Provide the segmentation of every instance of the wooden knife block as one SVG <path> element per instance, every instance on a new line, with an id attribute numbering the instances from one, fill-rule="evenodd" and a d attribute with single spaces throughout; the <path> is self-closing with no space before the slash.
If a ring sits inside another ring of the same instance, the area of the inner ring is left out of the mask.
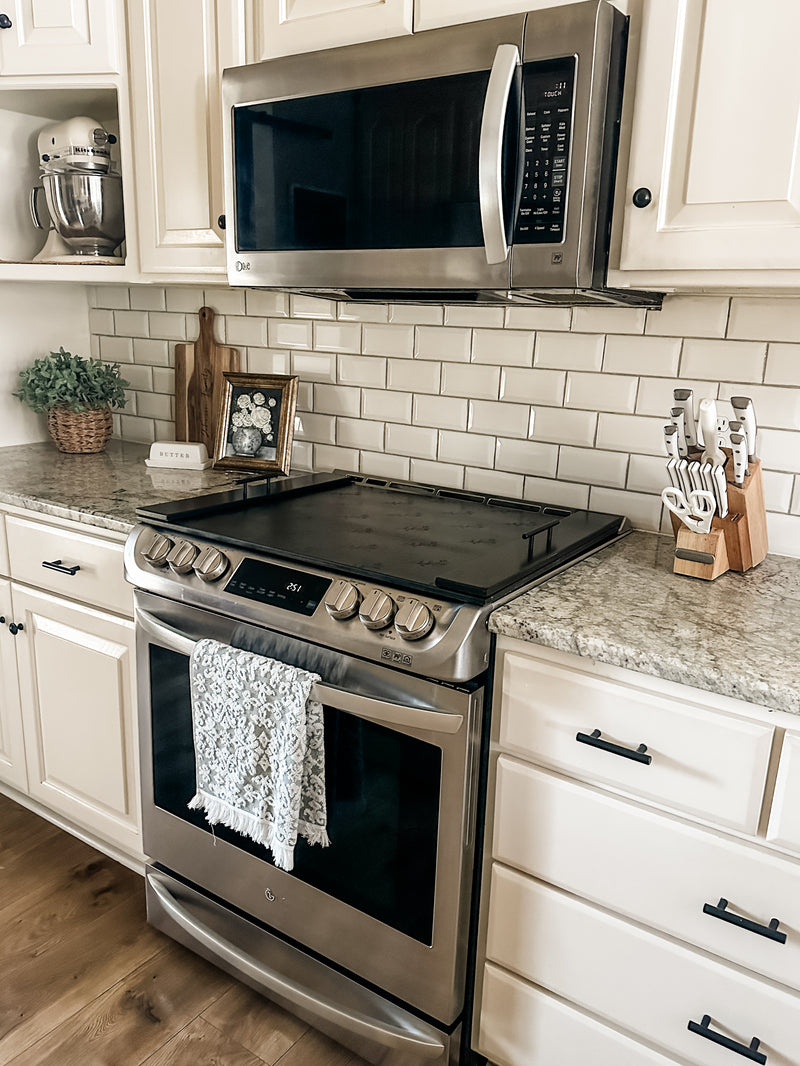
<path id="1" fill-rule="evenodd" d="M 749 463 L 749 470 L 742 487 L 737 486 L 733 480 L 733 460 L 729 451 L 725 450 L 727 458 L 725 468 L 728 492 L 728 514 L 724 519 L 715 514 L 709 534 L 693 533 L 671 512 L 671 520 L 676 539 L 676 554 L 673 569 L 676 573 L 712 581 L 727 570 L 746 571 L 762 562 L 768 552 L 768 543 L 761 466 L 760 460 L 756 459 Z M 699 458 L 699 454 L 690 456 L 691 459 Z"/>

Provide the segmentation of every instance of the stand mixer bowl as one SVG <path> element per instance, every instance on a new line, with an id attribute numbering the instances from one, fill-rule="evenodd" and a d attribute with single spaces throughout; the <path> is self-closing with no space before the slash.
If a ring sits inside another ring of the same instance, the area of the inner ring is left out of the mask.
<path id="1" fill-rule="evenodd" d="M 110 256 L 125 237 L 121 179 L 119 175 L 87 172 L 66 171 L 43 174 L 42 179 L 48 209 L 57 232 L 77 255 Z"/>

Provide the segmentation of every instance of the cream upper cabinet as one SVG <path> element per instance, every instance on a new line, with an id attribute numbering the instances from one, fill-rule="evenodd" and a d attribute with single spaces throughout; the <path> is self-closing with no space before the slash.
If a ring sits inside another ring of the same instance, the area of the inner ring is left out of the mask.
<path id="1" fill-rule="evenodd" d="M 248 60 L 253 62 L 270 58 L 401 35 L 412 32 L 413 0 L 282 0 L 266 3 L 261 0 L 247 0 L 247 15 L 249 31 Z"/>
<path id="2" fill-rule="evenodd" d="M 746 0 L 644 0 L 634 93 L 628 175 L 621 159 L 616 209 L 619 226 L 619 271 L 611 271 L 611 285 L 682 287 L 798 286 L 800 279 L 800 76 L 797 60 L 797 42 L 800 38 L 800 4 L 795 0 L 767 0 L 756 9 Z"/>
<path id="3" fill-rule="evenodd" d="M 221 146 L 221 70 L 244 62 L 244 16 L 240 0 L 129 0 L 128 22 L 134 154 L 141 269 L 144 274 L 225 274 L 224 235 L 218 221 L 224 209 Z"/>
<path id="4" fill-rule="evenodd" d="M 119 72 L 124 51 L 120 48 L 121 32 L 124 22 L 124 0 L 5 0 L 0 6 L 0 75 L 11 76 L 111 73 Z"/>
<path id="5" fill-rule="evenodd" d="M 576 0 L 414 0 L 414 27 L 415 31 L 511 14 L 561 6 L 576 2 Z M 627 0 L 615 0 L 614 6 L 626 14 L 628 5 Z"/>

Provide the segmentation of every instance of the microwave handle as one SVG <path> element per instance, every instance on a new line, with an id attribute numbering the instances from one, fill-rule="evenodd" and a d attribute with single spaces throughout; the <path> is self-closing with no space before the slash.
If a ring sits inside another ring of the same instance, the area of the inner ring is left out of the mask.
<path id="1" fill-rule="evenodd" d="M 413 729 L 437 733 L 454 734 L 460 730 L 464 721 L 463 716 L 455 713 L 419 708 L 383 699 L 377 699 L 353 693 L 318 682 L 312 685 L 309 698 L 363 718 L 380 723 L 400 725 Z M 136 624 L 143 633 L 161 642 L 171 650 L 190 657 L 197 641 L 155 618 L 149 612 L 136 608 Z"/>
<path id="2" fill-rule="evenodd" d="M 502 163 L 503 139 L 507 107 L 516 69 L 520 64 L 519 50 L 515 44 L 500 44 L 496 51 L 487 88 L 482 119 L 479 146 L 479 198 L 486 259 L 488 264 L 498 264 L 507 261 L 510 247 L 507 242 L 502 193 L 503 185 Z"/>

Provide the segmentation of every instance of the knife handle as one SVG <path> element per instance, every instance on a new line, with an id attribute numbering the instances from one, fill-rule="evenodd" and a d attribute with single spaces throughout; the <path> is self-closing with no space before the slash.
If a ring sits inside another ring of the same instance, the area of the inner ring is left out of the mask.
<path id="1" fill-rule="evenodd" d="M 680 438 L 679 427 L 674 423 L 669 423 L 664 426 L 664 439 L 666 451 L 669 458 L 677 460 L 681 457 L 680 448 Z"/>
<path id="2" fill-rule="evenodd" d="M 748 457 L 745 437 L 741 434 L 731 433 L 731 443 L 734 466 L 734 482 L 739 487 L 743 487 L 745 477 L 748 472 Z"/>
<path id="3" fill-rule="evenodd" d="M 693 393 L 691 389 L 674 389 L 673 395 L 676 405 L 681 407 L 684 412 L 684 422 L 685 438 L 688 446 L 691 448 L 697 447 L 697 436 L 693 408 Z"/>
<path id="4" fill-rule="evenodd" d="M 752 401 L 749 397 L 731 397 L 730 402 L 743 428 L 746 437 L 748 457 L 751 462 L 755 459 L 756 449 L 756 425 L 754 409 Z"/>
<path id="5" fill-rule="evenodd" d="M 685 427 L 685 413 L 682 407 L 671 408 L 670 416 L 673 420 L 673 424 L 677 427 L 677 444 L 680 457 L 687 457 L 688 451 Z"/>

